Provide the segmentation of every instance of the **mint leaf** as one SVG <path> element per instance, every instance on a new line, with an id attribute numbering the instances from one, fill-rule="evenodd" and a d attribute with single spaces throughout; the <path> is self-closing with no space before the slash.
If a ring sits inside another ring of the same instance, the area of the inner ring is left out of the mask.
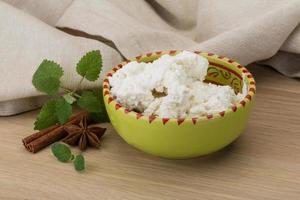
<path id="1" fill-rule="evenodd" d="M 60 65 L 52 61 L 47 60 L 43 60 L 34 74 L 32 80 L 32 82 L 36 89 L 49 95 L 54 95 L 58 93 L 60 84 L 60 78 L 61 78 L 63 74 L 63 70 L 60 66 Z"/>
<path id="2" fill-rule="evenodd" d="M 41 130 L 49 127 L 57 123 L 64 124 L 69 118 L 72 113 L 72 106 L 65 101 L 61 96 L 59 99 L 51 100 L 45 104 L 44 104 L 37 117 L 37 119 L 34 124 L 35 125 L 34 129 L 37 130 Z"/>
<path id="3" fill-rule="evenodd" d="M 60 124 L 64 124 L 68 120 L 72 113 L 72 106 L 67 102 L 66 102 L 64 98 L 60 98 L 56 100 L 55 101 L 55 113 L 57 117 Z"/>
<path id="4" fill-rule="evenodd" d="M 52 100 L 44 104 L 37 117 L 37 119 L 34 124 L 35 125 L 34 128 L 36 130 L 40 130 L 48 127 L 57 123 L 58 121 L 57 115 L 55 113 L 56 108 L 55 107 L 55 102 L 56 101 Z"/>
<path id="5" fill-rule="evenodd" d="M 81 95 L 77 102 L 78 106 L 85 110 L 89 112 L 99 112 L 101 108 L 100 100 L 97 97 L 92 91 L 84 91 Z"/>
<path id="6" fill-rule="evenodd" d="M 85 169 L 85 160 L 83 156 L 83 155 L 80 154 L 76 156 L 74 162 L 73 161 L 75 169 L 77 171 L 81 171 Z"/>
<path id="7" fill-rule="evenodd" d="M 90 81 L 94 81 L 98 79 L 102 66 L 102 58 L 99 50 L 93 50 L 95 51 L 91 51 L 84 55 L 77 64 L 76 70 L 78 74 Z"/>
<path id="8" fill-rule="evenodd" d="M 70 149 L 67 145 L 60 143 L 55 143 L 51 145 L 51 149 L 53 154 L 59 161 L 63 162 L 67 162 L 72 158 L 72 154 Z"/>
<path id="9" fill-rule="evenodd" d="M 100 109 L 96 112 L 91 113 L 91 117 L 93 121 L 98 122 L 108 122 L 110 121 L 104 104 L 103 94 L 103 90 L 104 89 L 101 88 L 93 90 L 94 95 L 96 96 L 100 104 Z"/>
<path id="10" fill-rule="evenodd" d="M 71 93 L 66 93 L 68 94 L 63 95 L 63 97 L 67 103 L 72 104 L 76 101 L 76 98 L 71 95 Z"/>

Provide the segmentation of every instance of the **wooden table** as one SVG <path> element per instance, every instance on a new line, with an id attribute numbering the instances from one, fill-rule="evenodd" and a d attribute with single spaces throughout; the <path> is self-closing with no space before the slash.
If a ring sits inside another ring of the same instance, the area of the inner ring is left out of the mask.
<path id="1" fill-rule="evenodd" d="M 52 199 L 90 199 L 121 199 L 136 200 L 147 199 L 151 200 L 174 199 L 190 200 L 194 199 L 217 200 L 273 199 L 284 200 L 295 200 L 300 199 L 300 84 L 299 80 L 287 78 L 268 68 L 260 67 L 249 67 L 256 77 L 258 88 L 256 106 L 249 122 L 247 129 L 238 140 L 226 148 L 212 155 L 188 160 L 169 160 L 151 156 L 139 151 L 128 145 L 117 135 L 109 124 L 104 124 L 109 129 L 103 140 L 103 147 L 99 150 L 88 150 L 85 154 L 88 169 L 83 173 L 77 173 L 71 164 L 60 163 L 52 156 L 48 148 L 36 154 L 32 154 L 26 151 L 20 142 L 22 138 L 32 133 L 32 127 L 37 111 L 26 113 L 16 116 L 4 118 L 0 118 L 0 199 L 6 200 L 25 199 L 33 200 Z"/>

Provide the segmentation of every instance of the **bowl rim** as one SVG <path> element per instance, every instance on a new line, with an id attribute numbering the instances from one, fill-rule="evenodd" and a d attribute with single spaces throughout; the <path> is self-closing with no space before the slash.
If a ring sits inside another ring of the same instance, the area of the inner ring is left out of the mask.
<path id="1" fill-rule="evenodd" d="M 140 113 L 130 110 L 122 105 L 116 101 L 114 96 L 111 95 L 109 81 L 108 77 L 111 77 L 116 71 L 120 69 L 125 65 L 133 61 L 139 61 L 145 58 L 149 58 L 153 56 L 161 56 L 167 54 L 173 56 L 183 51 L 184 50 L 170 50 L 168 51 L 158 51 L 150 53 L 143 54 L 130 59 L 128 59 L 116 65 L 105 75 L 102 86 L 103 90 L 103 96 L 104 100 L 107 104 L 114 104 L 115 110 L 121 111 L 129 116 L 133 117 L 137 119 L 146 120 L 151 123 L 155 120 L 159 119 L 164 125 L 168 122 L 175 122 L 179 125 L 185 122 L 190 122 L 195 124 L 199 121 L 204 121 L 222 117 L 226 115 L 230 114 L 242 109 L 252 101 L 255 95 L 256 91 L 256 83 L 254 79 L 252 74 L 243 66 L 234 60 L 228 58 L 224 56 L 220 56 L 213 53 L 206 52 L 200 51 L 190 51 L 205 57 L 211 57 L 217 60 L 219 60 L 228 64 L 235 67 L 242 75 L 248 83 L 248 91 L 246 96 L 239 102 L 238 102 L 226 110 L 218 113 L 205 115 L 191 118 L 192 117 L 178 118 L 161 118 L 157 116 L 151 115 L 144 115 Z"/>

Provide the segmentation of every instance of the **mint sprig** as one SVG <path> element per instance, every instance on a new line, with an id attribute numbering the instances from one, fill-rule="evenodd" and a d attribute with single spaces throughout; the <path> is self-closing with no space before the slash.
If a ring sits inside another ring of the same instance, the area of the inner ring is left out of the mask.
<path id="1" fill-rule="evenodd" d="M 99 50 L 95 50 L 87 53 L 81 58 L 76 67 L 76 71 L 82 78 L 79 82 L 77 87 L 73 90 L 70 89 L 63 86 L 60 80 L 64 73 L 60 65 L 51 60 L 43 60 L 34 74 L 32 80 L 32 82 L 36 89 L 49 95 L 53 96 L 53 99 L 44 104 L 34 124 L 34 129 L 39 130 L 46 128 L 57 123 L 64 124 L 68 120 L 72 113 L 72 105 L 75 103 L 84 110 L 91 113 L 92 116 L 102 116 L 93 119 L 101 120 L 100 122 L 108 121 L 107 113 L 104 106 L 102 94 L 102 89 L 100 88 L 95 91 L 84 91 L 81 93 L 77 92 L 84 80 L 92 81 L 96 81 L 99 77 L 102 67 L 102 57 Z"/>
<path id="2" fill-rule="evenodd" d="M 69 147 L 69 146 L 66 145 L 61 143 L 55 143 L 51 145 L 51 149 L 52 153 L 57 159 L 58 160 L 65 163 L 72 161 L 73 161 L 74 167 L 76 171 L 83 171 L 85 168 L 85 160 L 82 154 L 76 155 L 76 157 L 73 155 Z"/>

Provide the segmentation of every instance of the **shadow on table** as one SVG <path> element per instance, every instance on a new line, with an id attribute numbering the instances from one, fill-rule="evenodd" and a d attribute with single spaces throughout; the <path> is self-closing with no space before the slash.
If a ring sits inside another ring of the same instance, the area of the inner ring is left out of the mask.
<path id="1" fill-rule="evenodd" d="M 218 165 L 222 164 L 222 165 L 229 161 L 233 155 L 234 151 L 235 153 L 239 142 L 239 139 L 229 145 L 218 151 L 207 155 L 194 158 L 186 159 L 177 159 L 173 160 L 169 159 L 166 159 L 160 158 L 166 162 L 170 162 L 173 163 L 177 165 L 184 165 L 182 166 L 188 165 L 192 165 L 203 166 Z"/>

